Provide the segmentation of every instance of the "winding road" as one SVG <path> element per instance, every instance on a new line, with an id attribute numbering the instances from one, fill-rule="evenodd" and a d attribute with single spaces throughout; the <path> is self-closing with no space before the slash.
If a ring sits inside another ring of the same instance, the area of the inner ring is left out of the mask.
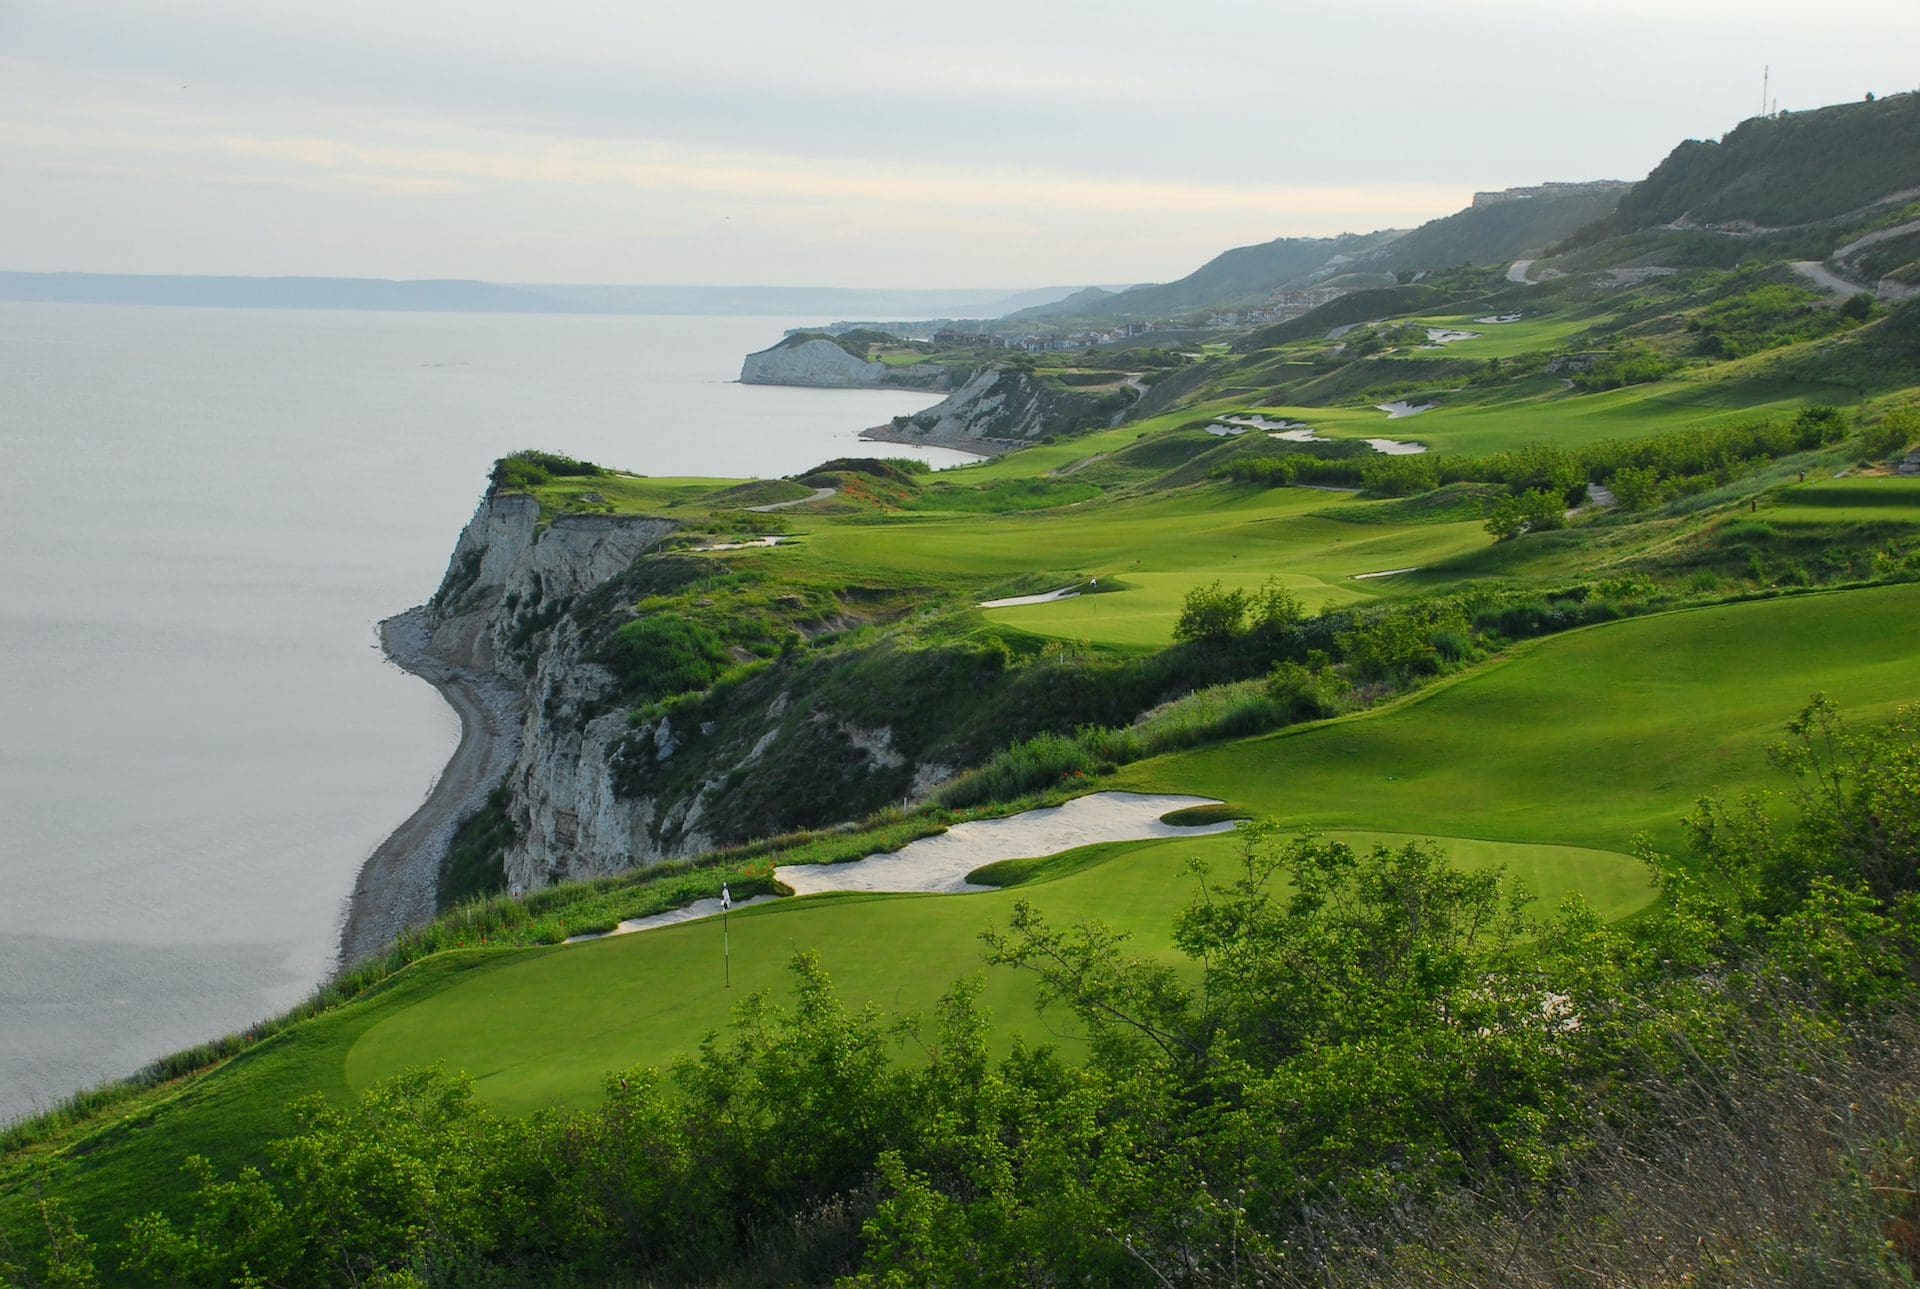
<path id="1" fill-rule="evenodd" d="M 1823 264 L 1816 261 L 1791 262 L 1791 267 L 1818 288 L 1830 294 L 1844 298 L 1859 294 L 1873 294 L 1873 288 L 1849 281 L 1834 273 Z"/>
<path id="2" fill-rule="evenodd" d="M 837 489 L 833 487 L 822 487 L 814 490 L 811 495 L 795 499 L 747 507 L 748 511 L 763 513 L 777 511 L 819 500 L 836 495 Z"/>

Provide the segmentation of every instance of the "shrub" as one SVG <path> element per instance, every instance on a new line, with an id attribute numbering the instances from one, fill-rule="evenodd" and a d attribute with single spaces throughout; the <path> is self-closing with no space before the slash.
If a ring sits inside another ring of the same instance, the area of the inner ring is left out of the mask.
<path id="1" fill-rule="evenodd" d="M 1884 460 L 1902 454 L 1907 447 L 1920 437 L 1920 409 L 1904 407 L 1888 412 L 1878 424 L 1863 430 L 1860 436 L 1862 455 L 1869 460 Z"/>
<path id="2" fill-rule="evenodd" d="M 1438 471 L 1431 460 L 1421 455 L 1399 455 L 1368 461 L 1361 467 L 1361 486 L 1368 492 L 1385 496 L 1409 496 L 1431 491 L 1440 485 Z"/>
<path id="3" fill-rule="evenodd" d="M 1333 716 L 1340 712 L 1352 689 L 1351 684 L 1323 664 L 1312 669 L 1297 662 L 1284 661 L 1276 665 L 1266 681 L 1266 694 L 1280 707 L 1285 723 L 1295 723 Z"/>
<path id="4" fill-rule="evenodd" d="M 497 460 L 490 475 L 490 484 L 493 490 L 528 490 L 550 482 L 557 477 L 597 477 L 612 473 L 604 467 L 559 454 L 533 450 L 523 450 Z"/>
<path id="5" fill-rule="evenodd" d="M 1182 611 L 1173 631 L 1174 638 L 1179 641 L 1218 643 L 1230 640 L 1241 631 L 1249 606 L 1249 597 L 1244 589 L 1226 590 L 1218 579 L 1206 585 L 1193 588 L 1186 595 Z"/>

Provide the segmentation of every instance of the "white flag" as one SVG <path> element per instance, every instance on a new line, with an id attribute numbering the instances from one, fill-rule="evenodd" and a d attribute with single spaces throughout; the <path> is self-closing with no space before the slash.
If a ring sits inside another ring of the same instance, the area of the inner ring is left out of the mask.
<path id="1" fill-rule="evenodd" d="M 723 911 L 728 910 L 732 907 L 732 901 L 728 887 L 724 883 L 720 899 L 720 904 Z"/>

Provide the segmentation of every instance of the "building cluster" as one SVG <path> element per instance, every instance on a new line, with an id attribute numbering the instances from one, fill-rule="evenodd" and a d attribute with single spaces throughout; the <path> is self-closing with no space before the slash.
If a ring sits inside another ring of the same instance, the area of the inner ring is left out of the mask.
<path id="1" fill-rule="evenodd" d="M 1553 182 L 1494 191 L 1479 191 L 1474 194 L 1472 203 L 1473 207 L 1483 207 L 1513 201 L 1546 196 L 1557 196 L 1604 192 L 1628 186 L 1624 181 Z"/>
<path id="2" fill-rule="evenodd" d="M 1128 322 L 1109 329 L 1084 331 L 1067 334 L 1029 335 L 1013 342 L 1011 346 L 1029 353 L 1077 351 L 1104 344 L 1110 344 L 1155 331 L 1168 324 L 1149 322 Z"/>
<path id="3" fill-rule="evenodd" d="M 1239 311 L 1229 310 L 1215 311 L 1209 315 L 1205 325 L 1217 328 L 1264 325 L 1289 319 L 1331 302 L 1347 293 L 1344 288 L 1330 287 L 1281 290 L 1272 294 L 1264 305 Z"/>

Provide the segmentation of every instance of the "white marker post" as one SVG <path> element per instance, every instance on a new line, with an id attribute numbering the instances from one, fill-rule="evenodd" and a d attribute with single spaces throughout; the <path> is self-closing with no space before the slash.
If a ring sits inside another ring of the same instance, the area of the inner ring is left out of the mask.
<path id="1" fill-rule="evenodd" d="M 725 987 L 730 989 L 730 930 L 728 919 L 732 903 L 730 891 L 724 882 L 720 900 L 723 916 L 723 954 L 725 977 Z"/>

